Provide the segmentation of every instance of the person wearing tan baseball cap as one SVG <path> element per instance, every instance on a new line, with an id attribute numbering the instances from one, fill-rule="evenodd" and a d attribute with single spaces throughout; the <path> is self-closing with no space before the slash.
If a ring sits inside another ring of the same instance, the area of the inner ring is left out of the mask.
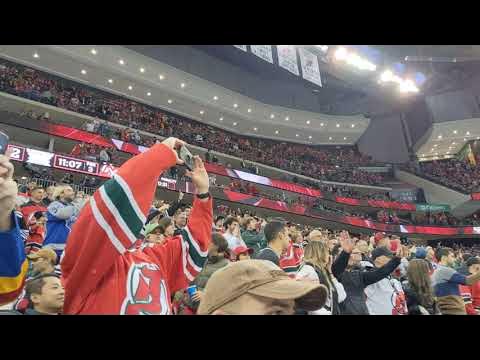
<path id="1" fill-rule="evenodd" d="M 328 289 L 324 286 L 313 282 L 292 279 L 273 262 L 264 260 L 245 260 L 230 264 L 214 273 L 208 281 L 203 298 L 200 303 L 197 314 L 203 315 L 293 315 L 297 309 L 312 311 L 320 309 L 325 304 Z"/>

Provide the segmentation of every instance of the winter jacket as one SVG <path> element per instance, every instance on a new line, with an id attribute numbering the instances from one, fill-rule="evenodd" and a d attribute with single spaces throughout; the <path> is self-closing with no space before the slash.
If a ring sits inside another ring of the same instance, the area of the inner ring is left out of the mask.
<path id="1" fill-rule="evenodd" d="M 243 239 L 245 243 L 248 248 L 252 248 L 254 250 L 254 254 L 257 254 L 259 251 L 267 246 L 264 234 L 256 231 L 248 230 L 246 230 L 241 232 L 242 239 Z"/>

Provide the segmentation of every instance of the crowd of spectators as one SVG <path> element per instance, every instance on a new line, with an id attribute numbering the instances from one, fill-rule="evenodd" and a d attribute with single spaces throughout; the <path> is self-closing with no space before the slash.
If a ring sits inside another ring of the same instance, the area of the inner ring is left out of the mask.
<path id="1" fill-rule="evenodd" d="M 189 143 L 231 155 L 323 180 L 373 185 L 381 185 L 384 179 L 382 175 L 359 170 L 356 167 L 376 164 L 372 159 L 351 148 L 325 148 L 246 137 L 227 132 L 192 120 L 170 115 L 157 109 L 123 98 L 118 97 L 44 73 L 2 60 L 0 64 L 0 91 L 3 91 L 98 118 L 97 123 L 87 123 L 84 128 L 111 138 L 115 137 L 141 145 L 150 146 L 156 142 L 156 137 L 146 137 L 139 134 L 138 129 L 166 137 L 173 135 Z M 106 120 L 129 127 L 123 130 L 114 129 L 106 124 Z"/>
<path id="2" fill-rule="evenodd" d="M 177 201 L 170 203 L 153 198 L 159 175 L 179 160 L 174 151 L 182 143 L 174 138 L 170 138 L 121 166 L 117 176 L 106 183 L 90 200 L 67 185 L 45 190 L 35 184 L 27 184 L 26 203 L 14 206 L 20 192 L 13 180 L 13 167 L 6 156 L 0 156 L 0 236 L 0 282 L 9 281 L 8 293 L 0 293 L 1 304 L 7 313 L 31 315 L 80 314 L 177 314 L 348 315 L 397 315 L 480 314 L 480 259 L 474 249 L 417 246 L 396 236 L 383 233 L 356 235 L 346 232 L 296 224 L 282 218 L 263 218 L 255 214 L 214 206 L 209 190 L 210 181 L 200 158 L 196 156 L 193 170 L 187 174 L 198 191 L 192 203 L 184 203 L 182 193 Z M 140 220 L 133 209 L 133 202 L 144 218 Z M 124 197 L 127 188 L 132 197 Z"/>
<path id="3" fill-rule="evenodd" d="M 417 166 L 410 165 L 409 169 L 418 175 L 432 181 L 469 195 L 470 193 L 480 191 L 480 167 L 477 165 L 473 165 L 465 160 L 449 159 L 447 160 L 437 160 L 419 163 Z"/>

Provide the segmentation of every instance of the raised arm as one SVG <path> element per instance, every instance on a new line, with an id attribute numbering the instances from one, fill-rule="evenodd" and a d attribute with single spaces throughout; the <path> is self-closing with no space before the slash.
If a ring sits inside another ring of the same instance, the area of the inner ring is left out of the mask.
<path id="1" fill-rule="evenodd" d="M 342 231 L 340 235 L 340 244 L 343 250 L 337 258 L 332 265 L 332 273 L 334 277 L 338 279 L 348 266 L 348 262 L 350 257 L 350 254 L 355 246 L 354 240 L 352 239 L 347 231 Z"/>
<path id="2" fill-rule="evenodd" d="M 181 163 L 174 149 L 183 144 L 179 139 L 169 138 L 124 163 L 113 177 L 97 190 L 84 207 L 75 223 L 69 236 L 61 265 L 65 288 L 65 313 L 69 314 L 69 310 L 74 304 L 77 309 L 114 263 L 118 256 L 124 254 L 137 240 L 145 222 L 149 208 L 153 200 L 159 176 L 164 171 L 177 163 Z"/>
<path id="3" fill-rule="evenodd" d="M 0 155 L 0 305 L 6 304 L 16 299 L 22 290 L 28 266 L 24 250 L 23 239 L 19 225 L 19 219 L 13 210 L 15 205 L 15 199 L 17 195 L 17 186 L 13 179 L 13 166 L 6 155 Z"/>
<path id="4" fill-rule="evenodd" d="M 366 287 L 379 281 L 391 274 L 400 264 L 402 258 L 396 256 L 387 263 L 382 267 L 372 271 L 366 271 L 361 273 L 363 283 L 365 287 Z"/>
<path id="5" fill-rule="evenodd" d="M 180 236 L 167 240 L 166 245 L 157 245 L 151 248 L 146 248 L 144 251 L 157 261 L 165 270 L 169 279 L 168 283 L 172 294 L 179 290 L 187 287 L 190 282 L 194 279 L 203 268 L 208 254 L 208 248 L 211 241 L 213 216 L 212 198 L 210 197 L 200 199 L 195 195 L 192 209 L 186 227 L 180 231 Z M 198 194 L 207 194 L 209 190 L 209 186 L 208 175 L 200 158 L 195 156 L 195 167 L 193 171 L 186 174 L 190 176 Z"/>

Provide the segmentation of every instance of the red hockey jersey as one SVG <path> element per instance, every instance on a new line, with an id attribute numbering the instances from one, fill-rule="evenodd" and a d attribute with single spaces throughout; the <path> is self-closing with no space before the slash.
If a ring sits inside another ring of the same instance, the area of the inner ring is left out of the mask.
<path id="1" fill-rule="evenodd" d="M 280 259 L 280 267 L 291 277 L 295 277 L 303 260 L 304 254 L 304 250 L 302 244 L 298 244 L 296 243 L 290 242 L 289 246 L 285 252 Z"/>
<path id="2" fill-rule="evenodd" d="M 101 187 L 84 207 L 69 236 L 61 265 L 65 291 L 64 314 L 171 314 L 171 294 L 187 286 L 202 269 L 208 253 L 208 247 L 211 237 L 212 211 L 212 200 L 204 201 L 195 198 L 187 225 L 179 236 L 172 237 L 163 244 L 141 249 L 133 247 L 145 222 L 147 213 L 153 201 L 158 179 L 162 172 L 176 163 L 175 153 L 163 144 L 157 144 L 147 151 L 127 161 L 112 178 Z"/>

